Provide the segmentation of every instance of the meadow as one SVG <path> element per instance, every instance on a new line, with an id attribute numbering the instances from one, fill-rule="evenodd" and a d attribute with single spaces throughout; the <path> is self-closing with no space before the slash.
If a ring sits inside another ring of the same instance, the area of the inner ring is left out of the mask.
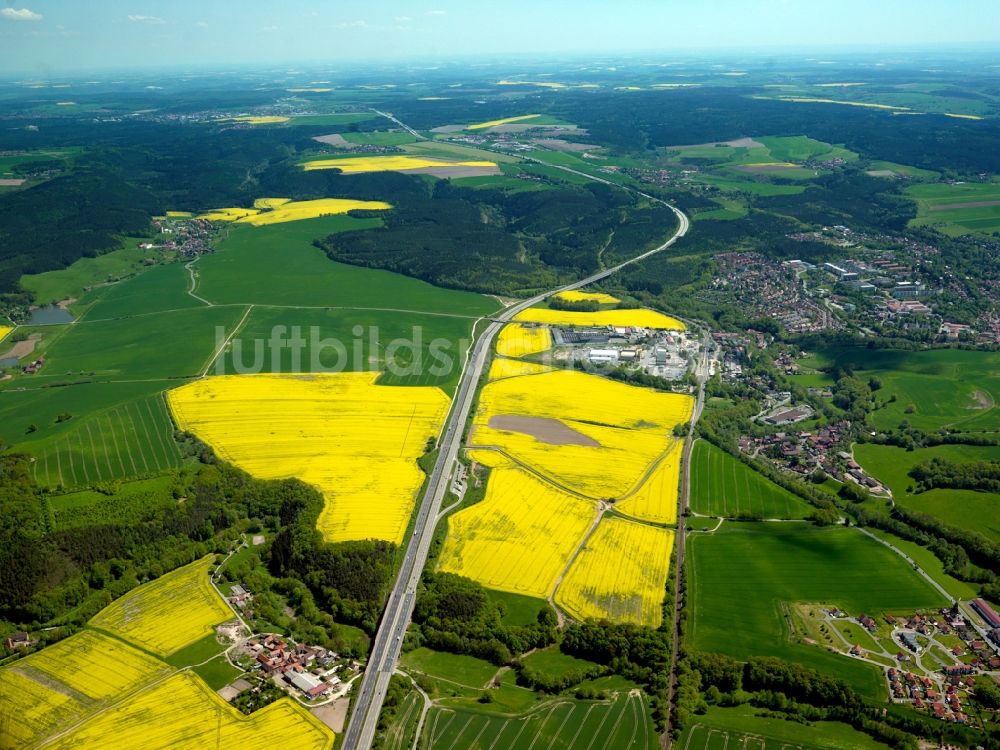
<path id="1" fill-rule="evenodd" d="M 326 540 L 383 539 L 399 545 L 403 538 L 424 475 L 417 463 L 431 438 L 437 436 L 450 404 L 440 388 L 403 388 L 375 385 L 377 373 L 227 376 L 203 378 L 168 393 L 168 400 L 178 425 L 212 446 L 218 455 L 261 479 L 296 477 L 321 489 L 327 501 L 317 523 Z"/>
<path id="2" fill-rule="evenodd" d="M 801 602 L 834 604 L 855 615 L 863 612 L 875 616 L 886 611 L 942 606 L 945 600 L 898 555 L 857 531 L 843 527 L 818 527 L 801 523 L 727 523 L 714 533 L 691 536 L 688 547 L 689 635 L 691 647 L 704 651 L 722 652 L 741 659 L 753 655 L 774 656 L 813 667 L 843 678 L 862 694 L 883 699 L 885 691 L 880 670 L 804 643 L 790 632 L 784 605 Z"/>
<path id="3" fill-rule="evenodd" d="M 894 502 L 904 508 L 932 515 L 951 525 L 981 533 L 996 541 L 1000 540 L 1000 516 L 997 512 L 1000 493 L 955 489 L 934 489 L 919 493 L 912 492 L 915 482 L 907 473 L 917 464 L 937 458 L 960 462 L 985 461 L 1000 461 L 1000 446 L 943 445 L 907 451 L 899 447 L 858 443 L 854 449 L 855 458 L 867 471 L 885 483 L 892 490 Z"/>
<path id="4" fill-rule="evenodd" d="M 441 750 L 461 748 L 465 750 L 529 750 L 540 747 L 556 750 L 653 750 L 660 744 L 648 715 L 644 699 L 638 694 L 621 692 L 606 701 L 555 700 L 522 715 L 497 715 L 464 708 L 434 707 L 428 715 L 421 740 L 421 746 Z"/>
<path id="5" fill-rule="evenodd" d="M 812 512 L 812 508 L 802 500 L 783 488 L 771 482 L 722 450 L 700 439 L 693 447 L 691 473 L 691 506 L 693 511 L 707 515 L 729 517 L 750 516 L 760 518 L 805 518 Z"/>
<path id="6" fill-rule="evenodd" d="M 850 367 L 861 378 L 877 377 L 883 384 L 877 398 L 886 403 L 895 394 L 896 400 L 871 413 L 870 422 L 878 429 L 895 429 L 904 420 L 914 427 L 927 431 L 935 431 L 943 427 L 960 428 L 964 431 L 990 431 L 1000 429 L 1000 412 L 995 405 L 1000 398 L 1000 353 L 953 349 L 936 349 L 921 351 L 874 350 L 858 347 L 836 347 L 817 352 L 812 359 L 813 367 L 826 368 L 838 365 Z"/>
<path id="7" fill-rule="evenodd" d="M 474 579 L 488 588 L 547 599 L 577 545 L 596 517 L 596 504 L 562 492 L 519 467 L 495 468 L 490 474 L 484 500 L 448 517 L 448 534 L 439 558 L 439 569 Z"/>
<path id="8" fill-rule="evenodd" d="M 50 493 L 48 497 L 48 506 L 51 526 L 55 531 L 110 523 L 125 524 L 137 523 L 151 514 L 178 503 L 172 492 L 175 485 L 175 476 L 168 473 L 146 479 L 137 479 L 117 484 L 113 496 L 91 489 L 81 489 L 60 494 Z"/>
<path id="9" fill-rule="evenodd" d="M 195 266 L 198 276 L 197 294 L 216 304 L 255 304 L 296 307 L 325 307 L 388 308 L 479 316 L 499 309 L 496 301 L 478 294 L 444 289 L 391 272 L 336 263 L 312 244 L 313 240 L 333 234 L 379 226 L 381 220 L 334 216 L 273 226 L 255 227 L 237 227 L 219 244 L 215 253 L 201 258 Z"/>
<path id="10" fill-rule="evenodd" d="M 190 276 L 182 263 L 170 263 L 152 267 L 133 277 L 119 283 L 95 288 L 83 295 L 75 307 L 86 310 L 80 320 L 97 321 L 193 308 L 202 307 L 206 304 L 187 293 L 190 283 Z"/>
<path id="11" fill-rule="evenodd" d="M 181 750 L 199 750 L 207 746 L 229 746 L 257 750 L 266 750 L 278 744 L 289 744 L 305 750 L 327 750 L 333 746 L 334 735 L 307 711 L 286 697 L 246 717 L 224 701 L 192 673 L 180 673 L 154 685 L 138 695 L 79 726 L 49 745 L 54 750 L 107 747 L 108 737 L 114 737 L 114 746 L 119 750 L 143 750 L 150 747 L 169 747 Z"/>
<path id="12" fill-rule="evenodd" d="M 166 657 L 212 632 L 215 626 L 235 617 L 233 613 L 210 584 L 209 575 L 214 563 L 214 555 L 206 557 L 170 572 L 136 588 L 113 602 L 90 621 L 90 626 L 110 633 L 159 656 Z"/>
<path id="13" fill-rule="evenodd" d="M 710 707 L 704 715 L 697 716 L 689 727 L 685 729 L 675 744 L 679 750 L 724 750 L 730 747 L 746 750 L 841 750 L 876 750 L 886 747 L 846 724 L 835 722 L 818 722 L 806 725 L 782 719 L 757 716 L 760 710 L 747 705 L 731 708 Z"/>
<path id="14" fill-rule="evenodd" d="M 18 448 L 31 452 L 36 458 L 33 469 L 35 478 L 42 486 L 73 488 L 121 478 L 155 474 L 180 466 L 181 456 L 173 437 L 173 426 L 161 393 L 122 402 L 103 410 L 88 412 L 71 420 L 67 429 L 46 439 L 22 442 Z"/>
<path id="15" fill-rule="evenodd" d="M 662 604 L 674 538 L 674 531 L 611 516 L 603 518 L 594 533 L 581 549 L 556 591 L 555 600 L 569 615 L 581 620 L 590 618 L 643 625 L 654 629 L 662 623 Z"/>
<path id="16" fill-rule="evenodd" d="M 905 193 L 917 203 L 918 216 L 910 222 L 910 226 L 931 226 L 944 233 L 955 236 L 972 232 L 990 234 L 1000 230 L 1000 182 L 944 183 L 934 183 L 913 185 L 906 189 Z"/>

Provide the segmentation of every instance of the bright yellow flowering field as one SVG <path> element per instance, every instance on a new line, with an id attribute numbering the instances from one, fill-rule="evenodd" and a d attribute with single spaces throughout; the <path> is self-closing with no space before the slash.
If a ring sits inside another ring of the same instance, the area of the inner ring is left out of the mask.
<path id="1" fill-rule="evenodd" d="M 156 676 L 171 671 L 169 666 L 151 656 L 131 647 L 119 640 L 91 630 L 84 630 L 31 656 L 27 659 L 18 663 L 42 671 L 50 678 L 94 700 L 99 700 L 125 692 L 150 681 Z M 183 616 L 182 611 L 174 614 Z"/>
<path id="2" fill-rule="evenodd" d="M 233 613 L 211 586 L 209 576 L 214 557 L 206 557 L 164 575 L 131 591 L 105 608 L 90 621 L 90 625 L 112 633 L 161 656 L 167 656 L 212 632 L 214 626 L 233 618 Z"/>
<path id="3" fill-rule="evenodd" d="M 524 115 L 487 121 L 469 125 L 465 129 L 472 130 L 485 129 L 505 124 L 521 122 L 527 120 L 536 118 L 540 116 L 539 114 Z"/>
<path id="4" fill-rule="evenodd" d="M 0 342 L 14 329 L 9 326 L 0 325 Z"/>
<path id="5" fill-rule="evenodd" d="M 3 721 L 5 747 L 15 748 L 29 747 L 63 727 L 80 718 L 86 710 L 83 704 L 20 673 L 13 666 L 0 671 L 0 704 L 3 708 L 3 717 L 17 717 Z"/>
<path id="6" fill-rule="evenodd" d="M 440 570 L 471 578 L 488 587 L 519 594 L 547 598 L 579 541 L 595 518 L 598 504 L 564 493 L 520 468 L 498 468 L 491 473 L 484 500 L 457 513 L 448 519 L 448 535 L 440 557 Z"/>
<path id="7" fill-rule="evenodd" d="M 449 161 L 418 156 L 396 155 L 392 156 L 368 156 L 313 160 L 304 163 L 303 167 L 307 171 L 336 168 L 347 174 L 384 171 L 403 171 L 432 168 L 469 167 L 497 167 L 496 163 L 489 161 Z"/>
<path id="8" fill-rule="evenodd" d="M 573 563 L 555 594 L 555 602 L 572 616 L 579 619 L 593 618 L 638 624 L 654 628 L 662 622 L 662 605 L 674 535 L 674 531 L 613 517 L 605 517 Z"/>
<path id="9" fill-rule="evenodd" d="M 658 329 L 685 330 L 686 326 L 681 321 L 656 311 L 644 308 L 632 309 L 615 309 L 592 312 L 580 312 L 564 311 L 547 308 L 528 308 L 515 316 L 514 320 L 555 325 L 582 326 L 632 326 Z"/>
<path id="10" fill-rule="evenodd" d="M 287 747 L 299 750 L 326 750 L 333 746 L 334 734 L 307 711 L 297 706 L 289 698 L 283 698 L 247 717 L 227 704 L 193 673 L 183 672 L 175 675 L 74 729 L 49 746 L 55 750 L 103 750 L 112 747 L 116 750 L 201 750 L 205 748 L 238 748 L 242 750 L 270 750 L 277 747 Z"/>
<path id="11" fill-rule="evenodd" d="M 393 205 L 380 201 L 367 201 L 329 198 L 305 201 L 292 201 L 286 198 L 262 198 L 255 200 L 254 208 L 220 208 L 201 214 L 197 218 L 208 220 L 250 224 L 256 226 L 274 224 L 315 218 L 328 215 L 343 214 L 355 209 L 378 210 L 391 209 Z"/>
<path id="12" fill-rule="evenodd" d="M 636 487 L 649 467 L 672 444 L 672 426 L 690 419 L 692 400 L 690 396 L 656 391 L 632 386 L 576 371 L 559 370 L 551 372 L 493 381 L 483 388 L 474 421 L 472 447 L 496 447 L 523 463 L 573 490 L 597 499 L 619 498 Z M 536 417 L 556 420 L 577 433 L 578 444 L 552 444 L 523 431 L 490 427 L 490 420 L 495 416 Z"/>
<path id="13" fill-rule="evenodd" d="M 498 335 L 496 345 L 497 354 L 510 357 L 519 357 L 548 350 L 552 347 L 552 340 L 550 330 L 543 326 L 535 326 L 529 327 L 513 323 L 505 326 Z"/>
<path id="14" fill-rule="evenodd" d="M 319 488 L 327 500 L 318 525 L 327 541 L 342 541 L 373 538 L 401 543 L 424 475 L 417 464 L 429 438 L 437 435 L 449 407 L 448 397 L 437 387 L 398 387 L 374 385 L 379 373 L 354 372 L 332 374 L 223 376 L 200 379 L 168 393 L 168 401 L 180 428 L 194 433 L 225 458 L 255 476 L 267 479 L 296 477 Z"/>
<path id="15" fill-rule="evenodd" d="M 9 715 L 19 717 L 4 727 L 14 742 L 11 746 L 28 746 L 48 736 L 101 706 L 100 702 L 136 688 L 170 671 L 168 665 L 116 639 L 87 629 L 0 670 L 0 704 Z"/>
<path id="16" fill-rule="evenodd" d="M 552 371 L 553 368 L 548 366 L 520 360 L 497 357 L 491 363 L 488 377 L 490 381 L 510 377 L 515 377 L 525 375 L 532 375 Z"/>
<path id="17" fill-rule="evenodd" d="M 620 302 L 620 299 L 609 294 L 597 292 L 585 292 L 578 290 L 572 290 L 559 293 L 553 296 L 568 302 L 591 301 L 595 301 L 601 304 L 616 304 Z"/>
<path id="18" fill-rule="evenodd" d="M 280 116 L 239 116 L 237 117 L 224 118 L 219 121 L 225 121 L 246 123 L 254 125 L 265 124 L 281 124 L 289 121 L 290 117 Z"/>
<path id="19" fill-rule="evenodd" d="M 625 514 L 639 519 L 658 523 L 675 524 L 677 520 L 680 464 L 684 441 L 677 439 L 649 477 L 636 492 L 616 504 L 615 508 Z"/>

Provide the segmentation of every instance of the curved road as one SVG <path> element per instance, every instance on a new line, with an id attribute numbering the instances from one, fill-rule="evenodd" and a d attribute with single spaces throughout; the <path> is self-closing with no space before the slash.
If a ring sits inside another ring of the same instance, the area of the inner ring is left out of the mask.
<path id="1" fill-rule="evenodd" d="M 404 636 L 414 608 L 415 591 L 427 558 L 441 504 L 446 492 L 478 384 L 494 338 L 502 327 L 518 313 L 557 292 L 574 290 L 611 276 L 622 268 L 661 252 L 687 233 L 690 225 L 687 216 L 676 207 L 645 193 L 639 193 L 670 208 L 678 218 L 679 224 L 673 235 L 661 245 L 636 257 L 580 280 L 521 301 L 496 315 L 475 344 L 462 375 L 445 430 L 439 442 L 440 454 L 432 472 L 415 520 L 415 528 L 377 633 L 361 686 L 355 697 L 355 705 L 342 745 L 343 750 L 368 750 L 373 742 L 378 718 L 391 677 L 398 661 Z M 607 184 L 616 184 L 581 172 L 567 170 Z"/>

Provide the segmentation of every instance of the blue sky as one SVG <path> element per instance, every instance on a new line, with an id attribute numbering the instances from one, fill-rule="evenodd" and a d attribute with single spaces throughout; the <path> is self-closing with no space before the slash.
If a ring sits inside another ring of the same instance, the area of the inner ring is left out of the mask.
<path id="1" fill-rule="evenodd" d="M 783 47 L 801 49 L 842 45 L 882 46 L 979 43 L 1000 40 L 1000 0 L 639 0 L 411 0 L 239 0 L 173 0 L 167 3 L 144 0 L 13 0 L 0 0 L 0 72 L 29 71 L 42 75 L 108 67 L 330 61 L 376 58 L 432 58 L 453 55 L 595 52 L 720 50 Z"/>

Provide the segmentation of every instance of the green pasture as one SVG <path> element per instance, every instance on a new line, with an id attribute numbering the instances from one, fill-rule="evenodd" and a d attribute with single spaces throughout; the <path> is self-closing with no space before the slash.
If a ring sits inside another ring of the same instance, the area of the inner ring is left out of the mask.
<path id="1" fill-rule="evenodd" d="M 205 307 L 158 313 L 135 317 L 77 323 L 66 327 L 65 333 L 51 343 L 46 352 L 46 365 L 40 373 L 31 377 L 31 384 L 37 386 L 93 380 L 151 379 L 181 378 L 199 374 L 208 363 L 219 344 L 217 338 L 222 331 L 230 331 L 246 310 L 237 306 Z"/>
<path id="2" fill-rule="evenodd" d="M 834 347 L 814 353 L 814 366 L 828 368 L 838 365 L 851 368 L 860 378 L 877 377 L 883 384 L 878 396 L 881 401 L 888 401 L 893 394 L 897 398 L 871 414 L 870 421 L 878 429 L 894 429 L 904 420 L 914 427 L 931 432 L 943 427 L 958 428 L 967 431 L 990 431 L 1000 429 L 1000 410 L 995 406 L 1000 397 L 1000 353 L 952 349 L 937 349 L 920 351 L 874 350 L 863 347 Z"/>
<path id="3" fill-rule="evenodd" d="M 711 198 L 718 204 L 718 208 L 703 210 L 694 213 L 692 218 L 696 221 L 701 220 L 733 220 L 745 217 L 747 214 L 747 207 L 744 201 L 733 198 L 720 196 Z"/>
<path id="4" fill-rule="evenodd" d="M 533 597 L 498 591 L 493 589 L 487 589 L 487 594 L 491 600 L 502 603 L 505 609 L 502 619 L 505 625 L 522 625 L 527 626 L 537 623 L 539 614 L 542 610 L 549 609 L 550 605 L 545 600 Z"/>
<path id="5" fill-rule="evenodd" d="M 22 287 L 34 293 L 37 304 L 43 304 L 60 301 L 68 298 L 79 299 L 87 288 L 114 281 L 144 271 L 147 267 L 142 263 L 146 258 L 159 256 L 163 251 L 144 250 L 135 246 L 142 238 L 124 238 L 125 247 L 91 258 L 83 257 L 64 269 L 22 276 L 20 282 Z"/>
<path id="6" fill-rule="evenodd" d="M 379 382 L 392 385 L 437 385 L 448 388 L 458 383 L 474 317 L 359 309 L 332 309 L 269 307 L 254 308 L 220 360 L 211 367 L 212 374 L 260 372 L 384 371 Z M 283 342 L 290 339 L 301 341 L 301 349 L 294 349 Z"/>
<path id="7" fill-rule="evenodd" d="M 917 202 L 918 216 L 911 222 L 911 226 L 930 226 L 950 235 L 960 235 L 972 232 L 989 233 L 1000 231 L 1000 182 L 945 183 L 929 183 L 914 185 L 906 189 L 906 194 Z M 993 205 L 961 205 L 970 203 L 984 203 Z"/>
<path id="8" fill-rule="evenodd" d="M 218 245 L 215 253 L 201 258 L 194 266 L 198 274 L 196 294 L 216 304 L 255 304 L 297 307 L 348 307 L 425 311 L 477 316 L 498 310 L 498 304 L 490 298 L 474 293 L 443 289 L 424 282 L 387 271 L 359 267 L 333 262 L 312 241 L 339 232 L 377 227 L 380 220 L 334 216 L 262 227 L 243 226 L 234 228 L 229 237 Z"/>
<path id="9" fill-rule="evenodd" d="M 972 599 L 978 596 L 977 587 L 948 575 L 944 570 L 944 564 L 932 551 L 913 542 L 901 538 L 879 529 L 868 528 L 872 534 L 887 541 L 908 555 L 932 578 L 956 599 Z"/>
<path id="10" fill-rule="evenodd" d="M 525 666 L 557 678 L 569 673 L 592 669 L 596 666 L 593 662 L 581 659 L 562 653 L 557 646 L 551 646 L 535 652 L 523 658 L 522 662 Z"/>
<path id="11" fill-rule="evenodd" d="M 939 488 L 919 493 L 912 492 L 915 482 L 908 474 L 915 465 L 937 457 L 957 462 L 967 462 L 988 460 L 1000 461 L 1000 446 L 945 445 L 918 449 L 910 451 L 895 446 L 866 444 L 859 444 L 854 447 L 855 458 L 868 472 L 886 484 L 892 491 L 895 503 L 901 507 L 935 516 L 948 524 L 984 534 L 995 541 L 1000 540 L 1000 493 L 983 492 L 972 490 Z"/>
<path id="12" fill-rule="evenodd" d="M 117 485 L 111 495 L 91 489 L 73 491 L 62 494 L 49 494 L 48 504 L 52 528 L 56 530 L 113 523 L 118 524 L 135 524 L 150 512 L 178 503 L 172 494 L 175 478 L 171 472 L 150 478 L 128 481 Z"/>
<path id="13" fill-rule="evenodd" d="M 429 711 L 419 746 L 435 750 L 484 750 L 500 748 L 507 750 L 531 750 L 535 748 L 549 748 L 553 750 L 619 750 L 642 748 L 653 750 L 660 745 L 642 695 L 622 692 L 605 701 L 554 700 L 521 715 L 497 715 L 466 708 L 434 707 Z"/>
<path id="14" fill-rule="evenodd" d="M 804 136 L 766 136 L 754 139 L 765 145 L 773 161 L 797 163 L 810 160 L 827 161 L 837 158 L 841 158 L 847 161 L 854 161 L 859 157 L 856 153 L 840 146 L 833 145 Z"/>
<path id="15" fill-rule="evenodd" d="M 711 706 L 705 714 L 693 717 L 691 725 L 685 729 L 674 746 L 683 750 L 722 750 L 739 748 L 744 750 L 873 750 L 886 747 L 846 724 L 826 721 L 803 724 L 782 719 L 759 716 L 760 710 L 747 704 L 731 708 Z"/>
<path id="16" fill-rule="evenodd" d="M 691 535 L 688 550 L 689 631 L 690 648 L 721 652 L 740 659 L 755 655 L 773 656 L 812 667 L 844 679 L 863 695 L 883 699 L 885 691 L 881 674 L 876 668 L 805 643 L 791 633 L 784 605 L 800 602 L 832 604 L 854 614 L 936 607 L 945 603 L 941 596 L 898 555 L 856 530 L 843 527 L 820 527 L 799 523 L 726 523 L 715 533 Z"/>
<path id="17" fill-rule="evenodd" d="M 381 734 L 381 741 L 376 744 L 385 750 L 410 750 L 414 741 L 414 737 L 423 709 L 423 698 L 416 689 L 411 689 L 400 703 L 392 720 Z"/>
<path id="18" fill-rule="evenodd" d="M 731 172 L 727 172 L 725 176 L 701 172 L 689 177 L 692 182 L 712 186 L 724 193 L 749 194 L 763 197 L 785 195 L 793 195 L 801 193 L 807 188 L 803 185 L 788 185 L 772 183 L 751 175 L 746 175 L 746 178 L 742 179 Z"/>
<path id="19" fill-rule="evenodd" d="M 416 142 L 417 140 L 414 136 L 406 132 L 391 132 L 378 131 L 374 132 L 350 132 L 343 134 L 344 139 L 351 143 L 359 145 L 370 145 L 386 147 L 396 147 Z"/>
<path id="20" fill-rule="evenodd" d="M 44 486 L 73 488 L 125 478 L 157 474 L 180 465 L 181 456 L 173 437 L 173 426 L 164 398 L 159 394 L 122 402 L 105 409 L 84 411 L 74 410 L 72 419 L 61 424 L 67 427 L 45 438 L 17 442 L 16 448 L 34 455 L 33 472 L 36 480 Z M 81 508 L 90 497 L 53 501 L 57 524 L 63 510 L 68 517 L 81 515 Z M 59 390 L 77 390 L 81 387 L 70 387 Z M 140 493 L 148 492 L 150 488 L 139 488 Z"/>
<path id="21" fill-rule="evenodd" d="M 939 173 L 934 171 L 896 163 L 888 161 L 876 160 L 869 162 L 868 169 L 871 171 L 890 171 L 907 178 L 926 180 L 936 179 L 940 176 Z"/>
<path id="22" fill-rule="evenodd" d="M 725 452 L 703 440 L 699 440 L 693 447 L 691 470 L 691 507 L 695 512 L 708 515 L 734 517 L 749 514 L 762 518 L 788 518 L 799 519 L 807 517 L 813 511 L 808 504 L 788 491 L 768 480 Z"/>
<path id="23" fill-rule="evenodd" d="M 138 275 L 118 283 L 93 289 L 82 298 L 78 306 L 87 308 L 84 317 L 88 322 L 113 318 L 123 318 L 188 308 L 204 307 L 205 303 L 187 294 L 191 278 L 183 263 L 176 262 L 150 268 Z"/>

